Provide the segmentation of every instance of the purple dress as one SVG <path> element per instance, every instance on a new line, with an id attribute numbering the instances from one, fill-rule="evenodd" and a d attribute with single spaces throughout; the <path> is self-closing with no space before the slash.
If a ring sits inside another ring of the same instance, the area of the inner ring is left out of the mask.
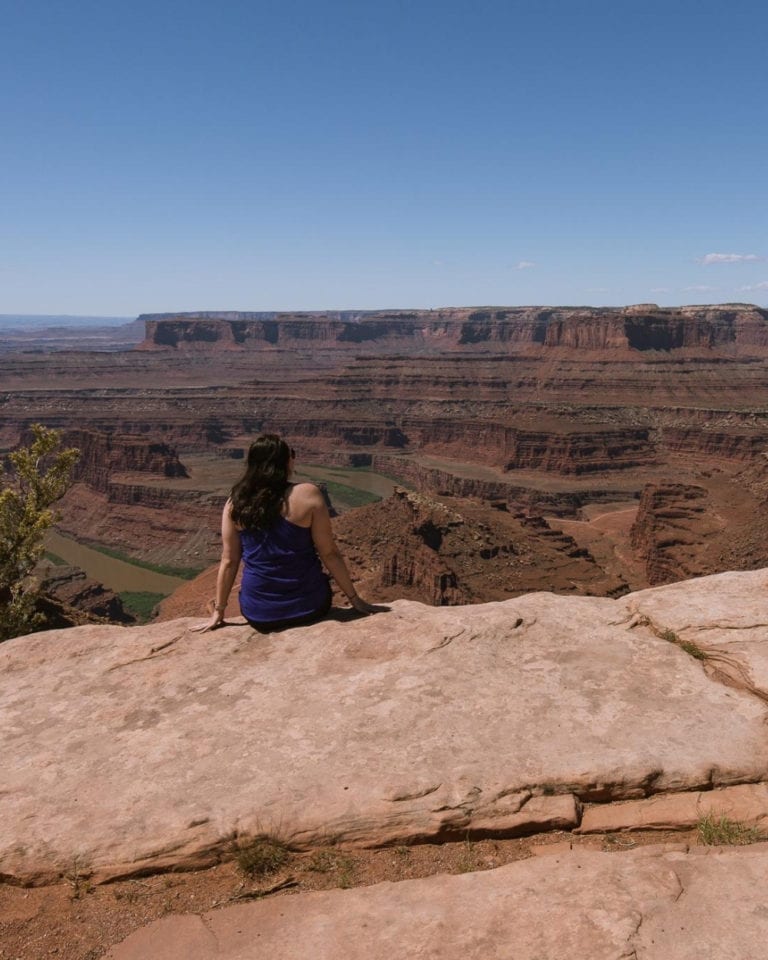
<path id="1" fill-rule="evenodd" d="M 331 592 L 328 579 L 323 570 L 313 542 L 310 528 L 303 528 L 280 516 L 273 526 L 268 529 L 239 531 L 244 569 L 239 597 L 242 614 L 251 622 L 266 623 L 304 617 L 312 614 L 326 606 Z"/>

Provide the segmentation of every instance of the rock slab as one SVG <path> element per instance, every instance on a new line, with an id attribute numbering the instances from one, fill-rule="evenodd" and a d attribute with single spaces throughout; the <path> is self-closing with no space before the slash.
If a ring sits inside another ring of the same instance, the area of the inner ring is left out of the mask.
<path id="1" fill-rule="evenodd" d="M 768 835 L 768 783 L 742 785 L 703 792 L 691 792 L 663 795 L 642 800 L 592 806 L 585 810 L 576 831 L 580 833 L 600 833 L 631 830 L 679 830 L 694 828 L 702 817 L 723 818 L 753 828 Z"/>
<path id="2" fill-rule="evenodd" d="M 400 600 L 389 613 L 356 620 L 331 619 L 311 627 L 263 636 L 234 625 L 206 635 L 192 631 L 201 621 L 179 620 L 137 628 L 85 627 L 19 638 L 0 646 L 0 748 L 5 770 L 0 789 L 0 876 L 43 883 L 77 867 L 101 880 L 148 870 L 201 866 L 230 855 L 235 836 L 276 834 L 297 850 L 330 842 L 367 845 L 514 834 L 578 825 L 580 805 L 765 780 L 768 767 L 767 704 L 753 693 L 717 682 L 690 656 L 637 619 L 634 599 L 568 598 L 541 593 L 479 606 L 434 608 Z M 740 610 L 755 604 L 755 576 L 731 574 Z M 703 623 L 701 585 L 694 582 L 688 619 Z M 678 607 L 687 604 L 682 584 L 650 593 L 674 590 Z M 714 596 L 719 577 L 706 588 Z"/>
<path id="3" fill-rule="evenodd" d="M 107 954 L 108 960 L 294 960 L 299 956 L 319 960 L 390 960 L 391 956 L 437 960 L 571 960 L 629 960 L 764 960 L 768 929 L 764 884 L 768 871 L 768 843 L 753 848 L 696 850 L 689 853 L 646 848 L 630 853 L 575 852 L 521 861 L 491 871 L 382 884 L 351 890 L 301 894 L 236 906 L 204 914 L 169 917 L 136 932 Z"/>

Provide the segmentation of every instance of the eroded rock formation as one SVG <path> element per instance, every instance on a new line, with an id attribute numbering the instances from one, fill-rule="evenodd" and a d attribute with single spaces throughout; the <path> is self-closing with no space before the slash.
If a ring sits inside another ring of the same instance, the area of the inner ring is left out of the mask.
<path id="1" fill-rule="evenodd" d="M 732 565 L 747 569 L 763 566 L 768 560 L 768 493 L 753 479 L 754 473 L 743 471 L 737 474 L 737 483 L 730 482 L 716 470 L 702 477 L 702 484 L 668 483 L 647 485 L 642 493 L 636 518 L 630 532 L 630 542 L 639 557 L 645 562 L 648 582 L 653 585 L 687 579 Z"/>
<path id="2" fill-rule="evenodd" d="M 41 588 L 44 594 L 77 611 L 81 611 L 95 618 L 115 622 L 132 623 L 135 619 L 124 610 L 120 597 L 102 584 L 90 578 L 79 568 L 71 566 L 51 567 L 42 580 Z M 56 621 L 61 618 L 48 619 L 49 624 L 59 625 Z"/>
<path id="3" fill-rule="evenodd" d="M 335 523 L 335 531 L 354 576 L 366 594 L 382 600 L 406 597 L 439 606 L 498 600 L 536 589 L 605 596 L 618 595 L 628 589 L 620 579 L 606 575 L 586 550 L 579 548 L 572 538 L 550 528 L 542 517 L 510 514 L 503 501 L 495 505 L 457 498 L 438 498 L 399 490 L 388 500 L 344 514 Z"/>

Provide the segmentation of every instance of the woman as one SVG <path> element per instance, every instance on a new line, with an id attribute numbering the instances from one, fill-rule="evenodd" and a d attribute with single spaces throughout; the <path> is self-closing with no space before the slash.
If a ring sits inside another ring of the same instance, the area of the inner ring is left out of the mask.
<path id="1" fill-rule="evenodd" d="M 291 483 L 295 452 L 275 434 L 259 436 L 250 447 L 245 474 L 233 487 L 222 514 L 222 555 L 218 575 L 213 615 L 206 629 L 214 629 L 223 624 L 228 598 L 242 558 L 244 569 L 239 597 L 242 614 L 255 629 L 272 630 L 312 623 L 323 618 L 331 608 L 330 585 L 321 565 L 322 561 L 356 610 L 365 614 L 378 611 L 357 594 L 333 536 L 328 509 L 320 490 L 312 483 Z"/>

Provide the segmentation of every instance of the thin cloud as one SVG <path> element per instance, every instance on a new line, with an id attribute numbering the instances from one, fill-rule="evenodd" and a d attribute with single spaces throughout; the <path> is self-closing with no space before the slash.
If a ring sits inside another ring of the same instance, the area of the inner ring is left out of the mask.
<path id="1" fill-rule="evenodd" d="M 655 288 L 651 288 L 650 292 L 653 293 L 670 293 L 670 289 L 668 288 L 662 287 L 659 287 Z"/>
<path id="2" fill-rule="evenodd" d="M 706 265 L 725 263 L 758 262 L 764 261 L 766 258 L 753 254 L 721 253 L 711 253 L 697 259 L 697 262 Z"/>
<path id="3" fill-rule="evenodd" d="M 520 260 L 515 266 L 515 270 L 523 270 L 533 268 L 537 266 L 536 262 L 525 260 Z"/>
<path id="4" fill-rule="evenodd" d="M 762 281 L 757 283 L 749 285 L 743 286 L 739 288 L 740 292 L 747 292 L 768 290 L 768 281 Z"/>
<path id="5" fill-rule="evenodd" d="M 713 292 L 717 290 L 717 287 L 703 284 L 699 285 L 694 285 L 683 288 L 683 292 Z"/>

